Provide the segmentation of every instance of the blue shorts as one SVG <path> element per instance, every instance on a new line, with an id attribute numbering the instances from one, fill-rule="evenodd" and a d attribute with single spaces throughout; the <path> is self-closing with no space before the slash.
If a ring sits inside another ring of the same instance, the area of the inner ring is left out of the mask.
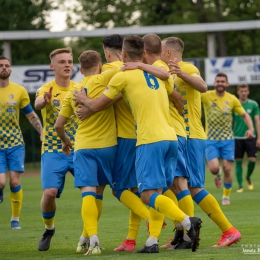
<path id="1" fill-rule="evenodd" d="M 186 163 L 187 161 L 187 167 L 188 173 L 190 178 L 188 183 L 189 187 L 194 188 L 202 188 L 204 187 L 205 179 L 205 158 L 206 140 L 196 139 L 192 139 L 188 138 L 187 141 L 187 148 L 186 152 L 187 158 Z"/>
<path id="2" fill-rule="evenodd" d="M 178 141 L 161 141 L 153 143 L 141 145 L 136 148 L 136 161 L 135 163 L 138 186 L 139 193 L 140 192 L 147 190 L 163 188 L 167 186 L 171 186 L 173 182 L 174 177 L 174 173 L 176 166 L 177 161 Z"/>
<path id="3" fill-rule="evenodd" d="M 136 146 L 136 139 L 135 139 L 118 138 L 118 142 L 117 147 L 115 159 L 112 176 L 113 182 L 113 186 L 114 184 L 113 190 L 117 191 L 123 189 L 128 188 L 132 188 L 137 187 L 137 182 L 135 168 Z"/>
<path id="4" fill-rule="evenodd" d="M 68 156 L 62 152 L 46 152 L 42 154 L 41 159 L 41 175 L 42 189 L 44 190 L 48 188 L 54 188 L 58 189 L 58 192 L 56 197 L 58 198 L 62 192 L 64 188 L 65 181 L 65 177 L 68 171 L 72 173 L 74 176 L 73 157 L 73 150 L 70 156 Z"/>
<path id="5" fill-rule="evenodd" d="M 112 147 L 93 149 L 84 149 L 76 151 L 74 155 L 74 162 L 75 174 L 74 187 L 83 187 L 92 186 L 90 187 L 105 185 L 110 184 L 111 187 L 113 187 L 112 182 L 112 172 L 115 158 L 116 150 L 117 145 Z"/>
<path id="6" fill-rule="evenodd" d="M 207 161 L 209 161 L 216 158 L 220 158 L 231 161 L 234 161 L 235 148 L 235 144 L 234 139 L 229 139 L 231 140 L 207 140 L 206 157 Z"/>
<path id="7" fill-rule="evenodd" d="M 189 175 L 187 170 L 186 161 L 186 156 L 187 158 L 186 152 L 186 148 L 187 144 L 186 138 L 182 137 L 183 136 L 178 136 L 178 146 L 177 163 L 176 168 L 174 176 L 177 177 L 184 177 L 188 179 L 189 179 Z"/>
<path id="8" fill-rule="evenodd" d="M 25 150 L 25 146 L 15 146 L 11 148 L 1 149 L 0 152 L 0 174 L 2 173 L 6 173 L 7 167 L 9 171 L 20 172 L 24 172 L 24 168 Z"/>

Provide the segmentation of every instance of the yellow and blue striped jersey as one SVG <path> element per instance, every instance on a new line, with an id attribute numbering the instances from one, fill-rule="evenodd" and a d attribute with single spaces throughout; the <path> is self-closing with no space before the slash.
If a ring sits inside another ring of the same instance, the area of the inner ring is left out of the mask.
<path id="1" fill-rule="evenodd" d="M 124 98 L 128 103 L 136 123 L 137 141 L 137 145 L 147 144 L 167 140 L 177 140 L 176 134 L 174 128 L 170 125 L 169 102 L 168 96 L 172 91 L 172 87 L 165 87 L 165 82 L 144 71 L 137 69 L 117 73 L 110 81 L 104 93 L 108 98 L 113 99 L 121 92 Z"/>
<path id="2" fill-rule="evenodd" d="M 84 120 L 78 120 L 78 126 L 75 137 L 75 141 L 74 150 L 76 151 L 82 149 L 93 149 L 109 147 L 113 146 L 117 144 L 116 127 L 115 117 L 114 112 L 113 106 L 109 106 L 109 107 L 99 112 L 95 113 L 88 118 Z M 109 81 L 112 77 L 118 70 L 111 70 L 103 74 L 98 74 L 85 77 L 82 81 L 77 84 L 74 88 L 70 90 L 64 101 L 63 106 L 59 114 L 68 118 L 74 113 L 77 108 L 75 105 L 75 101 L 71 100 L 74 98 L 73 94 L 76 90 L 80 91 L 83 86 L 88 96 L 88 97 L 93 99 L 97 98 L 102 94 L 106 87 Z"/>
<path id="3" fill-rule="evenodd" d="M 136 139 L 135 124 L 133 116 L 129 107 L 124 99 L 121 99 L 121 100 L 114 104 L 114 108 L 116 120 L 117 128 L 117 136 L 123 138 Z M 102 72 L 105 72 L 110 70 L 113 69 L 121 67 L 124 63 L 120 61 L 115 61 L 113 62 L 104 64 L 102 67 Z"/>
<path id="4" fill-rule="evenodd" d="M 50 87 L 53 87 L 51 100 L 41 111 L 43 122 L 43 134 L 42 149 L 42 153 L 46 152 L 62 152 L 62 142 L 58 136 L 54 127 L 56 121 L 64 101 L 64 99 L 69 91 L 71 89 L 75 86 L 76 82 L 70 81 L 70 85 L 67 87 L 62 87 L 57 84 L 55 80 L 53 80 L 39 88 L 36 95 L 36 99 L 44 96 L 44 92 L 48 92 L 50 89 Z M 72 114 L 68 120 L 65 129 L 66 133 L 69 137 L 73 145 L 74 141 L 74 137 L 77 127 L 77 122 L 78 120 L 75 114 Z"/>
<path id="5" fill-rule="evenodd" d="M 175 104 L 171 101 L 169 101 L 170 117 L 170 121 L 175 130 L 176 134 L 176 135 L 181 136 L 186 138 L 186 135 L 184 121 L 183 117 L 181 116 L 174 105 Z M 169 71 L 169 68 L 167 64 L 160 60 L 158 60 L 152 64 L 155 66 L 160 67 L 161 67 L 168 71 Z M 173 78 L 171 75 L 168 80 L 168 83 L 165 84 L 170 84 L 171 87 L 172 86 L 173 91 L 175 91 Z"/>
<path id="6" fill-rule="evenodd" d="M 186 133 L 188 138 L 201 139 L 206 140 L 206 135 L 203 128 L 201 120 L 201 93 L 193 88 L 187 83 L 180 78 L 175 75 L 173 79 L 174 79 L 174 83 L 176 87 L 176 89 L 181 95 L 183 99 L 184 103 L 184 110 L 183 114 Z M 180 61 L 178 64 L 183 72 L 195 77 L 200 77 L 200 72 L 192 63 Z"/>
<path id="7" fill-rule="evenodd" d="M 206 129 L 207 138 L 211 140 L 226 140 L 233 139 L 232 120 L 232 111 L 240 115 L 246 113 L 241 104 L 237 98 L 233 95 L 227 92 L 225 92 L 224 96 L 218 96 L 215 90 L 211 90 L 206 92 L 201 95 L 204 108 L 205 115 Z"/>
<path id="8" fill-rule="evenodd" d="M 1 113 L 0 120 L 0 149 L 2 150 L 7 148 L 11 148 L 20 145 L 24 145 L 24 142 L 21 130 L 19 125 L 19 121 L 20 109 L 25 109 L 29 104 L 30 106 L 30 101 L 29 96 L 25 88 L 10 81 L 8 86 L 0 89 L 0 115 Z"/>

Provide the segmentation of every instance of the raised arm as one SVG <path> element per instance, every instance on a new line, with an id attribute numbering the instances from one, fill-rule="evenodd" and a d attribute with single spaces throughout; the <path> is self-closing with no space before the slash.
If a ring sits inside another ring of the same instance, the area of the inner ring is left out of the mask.
<path id="1" fill-rule="evenodd" d="M 84 90 L 84 88 L 82 88 L 80 92 L 76 90 L 73 95 L 74 95 L 74 99 L 72 99 L 76 101 L 76 104 L 81 104 L 87 107 L 92 113 L 98 112 L 104 109 L 110 105 L 111 105 L 111 103 L 112 99 L 108 98 L 106 95 L 102 94 L 101 95 L 99 98 L 95 99 L 91 99 L 88 97 L 87 96 Z"/>
<path id="2" fill-rule="evenodd" d="M 170 71 L 168 71 L 172 74 L 175 74 L 180 78 L 187 83 L 193 88 L 200 92 L 201 93 L 203 93 L 207 91 L 207 86 L 206 82 L 202 79 L 200 75 L 196 76 L 193 76 L 187 73 L 183 72 L 178 64 L 175 60 L 171 60 L 168 65 L 170 67 Z"/>
<path id="3" fill-rule="evenodd" d="M 168 71 L 161 67 L 159 67 L 147 64 L 140 62 L 126 62 L 122 67 L 122 71 L 128 70 L 139 69 L 143 70 L 151 74 L 160 79 L 164 80 L 168 80 L 168 79 L 170 75 Z"/>
<path id="4" fill-rule="evenodd" d="M 39 110 L 43 109 L 46 105 L 48 103 L 49 103 L 52 96 L 52 91 L 53 87 L 50 87 L 49 91 L 44 93 L 44 96 L 42 97 L 38 97 L 36 98 L 34 106 L 35 106 L 35 109 Z"/>

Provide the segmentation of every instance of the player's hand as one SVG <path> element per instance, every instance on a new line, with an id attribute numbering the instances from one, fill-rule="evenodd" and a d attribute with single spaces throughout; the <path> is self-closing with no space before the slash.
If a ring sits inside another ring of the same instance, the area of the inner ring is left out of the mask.
<path id="1" fill-rule="evenodd" d="M 93 113 L 90 109 L 83 105 L 78 105 L 78 107 L 76 111 L 76 114 L 79 119 L 82 120 L 89 118 Z"/>
<path id="2" fill-rule="evenodd" d="M 179 65 L 178 64 L 177 59 L 173 59 L 175 60 L 170 60 L 168 64 L 169 68 L 170 68 L 169 73 L 171 74 L 175 74 L 179 77 L 181 76 L 182 72 L 182 70 L 181 70 Z"/>
<path id="3" fill-rule="evenodd" d="M 260 139 L 257 139 L 256 142 L 256 147 L 260 148 Z"/>
<path id="4" fill-rule="evenodd" d="M 248 139 L 253 138 L 254 132 L 254 130 L 250 129 L 248 129 L 245 134 L 245 137 Z"/>
<path id="5" fill-rule="evenodd" d="M 64 142 L 62 142 L 62 149 L 65 154 L 69 156 L 70 154 L 71 156 L 71 153 L 72 145 L 68 136 L 66 136 L 66 141 Z"/>
<path id="6" fill-rule="evenodd" d="M 124 64 L 121 68 L 122 71 L 131 70 L 138 69 L 138 62 L 128 62 L 124 63 Z"/>
<path id="7" fill-rule="evenodd" d="M 49 91 L 48 92 L 44 92 L 44 93 L 43 97 L 46 103 L 49 103 L 50 101 L 51 100 L 53 87 L 50 87 Z"/>
<path id="8" fill-rule="evenodd" d="M 81 91 L 75 90 L 74 94 L 73 92 L 74 97 L 73 99 L 76 103 L 75 102 L 75 106 L 78 106 L 80 104 L 84 104 L 84 102 L 87 98 L 86 92 L 84 88 L 82 87 L 81 86 Z"/>

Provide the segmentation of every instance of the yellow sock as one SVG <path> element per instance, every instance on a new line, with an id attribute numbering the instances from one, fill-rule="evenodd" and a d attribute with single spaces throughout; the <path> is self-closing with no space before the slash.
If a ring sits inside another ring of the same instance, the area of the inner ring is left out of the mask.
<path id="1" fill-rule="evenodd" d="M 189 190 L 184 190 L 177 194 L 178 203 L 179 207 L 183 212 L 189 216 L 193 217 L 194 215 L 194 204 L 191 196 Z"/>
<path id="2" fill-rule="evenodd" d="M 11 202 L 12 214 L 13 217 L 19 217 L 20 215 L 22 205 L 23 197 L 23 191 L 21 187 L 21 185 L 16 186 L 18 187 L 12 188 L 11 186 L 10 198 Z"/>
<path id="3" fill-rule="evenodd" d="M 144 221 L 147 221 L 149 218 L 150 213 L 148 209 L 144 204 L 140 198 L 132 192 L 128 190 L 124 190 L 121 192 L 117 192 L 116 196 L 122 203 L 136 214 L 141 217 Z"/>
<path id="4" fill-rule="evenodd" d="M 49 229 L 53 227 L 54 226 L 55 210 L 54 212 L 46 213 L 42 212 L 42 216 L 43 224 L 44 222 L 46 228 L 50 228 Z"/>
<path id="5" fill-rule="evenodd" d="M 163 195 L 173 200 L 176 205 L 178 206 L 178 201 L 175 195 L 170 189 L 167 189 L 163 191 L 162 195 Z"/>
<path id="6" fill-rule="evenodd" d="M 96 198 L 95 200 L 96 193 L 94 192 L 83 192 L 82 195 L 82 210 L 81 208 L 82 217 L 86 231 L 89 237 L 90 237 L 93 235 L 97 235 L 98 233 L 98 210 L 96 204 Z"/>
<path id="7" fill-rule="evenodd" d="M 97 195 L 96 199 L 96 203 L 98 211 L 98 219 L 99 219 L 102 213 L 103 200 L 103 196 L 99 195 Z"/>
<path id="8" fill-rule="evenodd" d="M 140 225 L 141 221 L 141 217 L 134 213 L 134 212 L 130 210 L 129 224 L 129 228 L 127 238 L 130 239 L 136 240 Z"/>
<path id="9" fill-rule="evenodd" d="M 224 183 L 223 186 L 223 196 L 228 197 L 230 197 L 231 192 L 232 188 L 232 184 L 228 184 Z"/>
<path id="10" fill-rule="evenodd" d="M 216 199 L 209 193 L 205 190 L 203 189 L 193 197 L 194 200 L 209 217 L 217 224 L 222 231 L 223 232 L 227 231 L 228 229 L 232 227 L 231 223 L 228 220 L 222 211 Z"/>
<path id="11" fill-rule="evenodd" d="M 83 226 L 82 236 L 87 237 L 89 237 L 87 232 L 85 224 Z"/>
<path id="12" fill-rule="evenodd" d="M 159 195 L 158 193 L 154 193 L 150 198 L 150 206 L 154 208 L 159 212 L 161 213 L 166 217 L 174 221 L 176 221 L 180 223 L 187 217 L 187 215 L 181 211 L 171 199 L 163 195 Z"/>
<path id="13" fill-rule="evenodd" d="M 162 226 L 164 219 L 164 215 L 156 210 L 154 208 L 150 207 L 150 211 L 149 226 L 149 236 L 155 238 L 159 238 L 161 232 Z"/>

